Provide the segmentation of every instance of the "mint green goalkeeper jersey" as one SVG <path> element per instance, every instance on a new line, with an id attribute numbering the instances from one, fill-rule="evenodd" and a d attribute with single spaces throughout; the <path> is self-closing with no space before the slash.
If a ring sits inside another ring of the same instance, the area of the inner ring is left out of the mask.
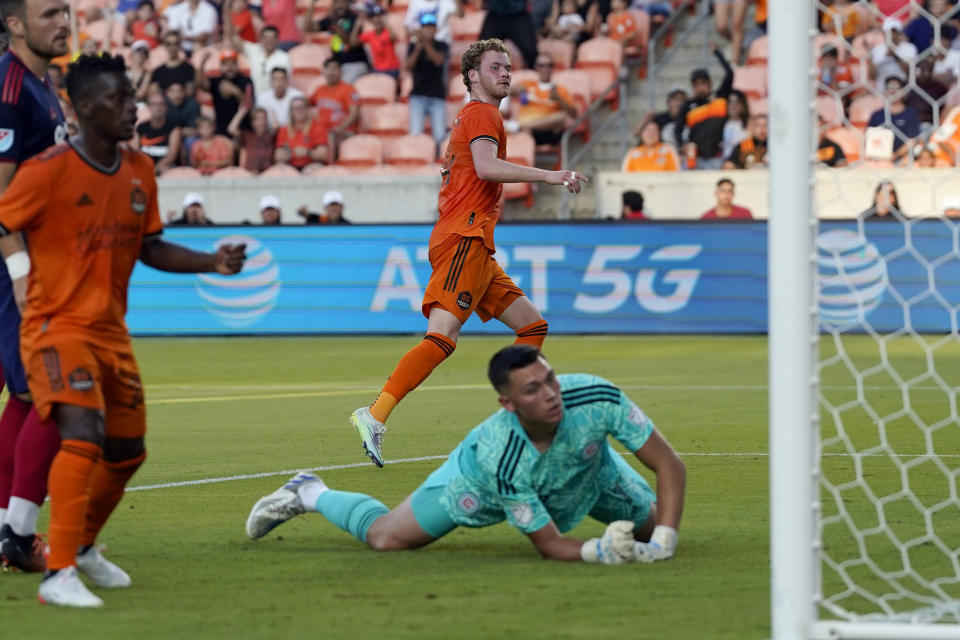
<path id="1" fill-rule="evenodd" d="M 608 436 L 612 436 L 633 453 L 642 447 L 654 428 L 649 418 L 617 387 L 605 379 L 585 374 L 558 375 L 564 404 L 564 416 L 549 448 L 541 454 L 531 443 L 515 414 L 502 409 L 474 428 L 424 484 L 444 488 L 440 504 L 457 525 L 480 527 L 507 520 L 526 534 L 537 531 L 553 520 L 561 531 L 571 530 L 589 513 L 603 492 L 613 487 L 624 463 L 608 444 Z"/>

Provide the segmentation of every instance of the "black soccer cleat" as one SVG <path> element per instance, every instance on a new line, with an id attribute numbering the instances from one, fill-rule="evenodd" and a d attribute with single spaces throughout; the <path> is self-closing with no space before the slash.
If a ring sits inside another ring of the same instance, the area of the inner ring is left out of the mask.
<path id="1" fill-rule="evenodd" d="M 39 535 L 20 536 L 14 533 L 9 525 L 4 525 L 0 530 L 0 560 L 4 570 L 17 570 L 30 573 L 42 572 L 46 569 L 45 542 Z"/>

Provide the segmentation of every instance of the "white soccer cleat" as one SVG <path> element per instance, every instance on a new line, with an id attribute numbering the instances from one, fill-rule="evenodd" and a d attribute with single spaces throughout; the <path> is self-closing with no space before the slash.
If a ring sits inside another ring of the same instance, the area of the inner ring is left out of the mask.
<path id="1" fill-rule="evenodd" d="M 126 588 L 132 585 L 132 579 L 124 570 L 105 558 L 96 546 L 92 546 L 85 552 L 76 556 L 76 568 L 86 575 L 96 586 L 104 588 Z"/>
<path id="2" fill-rule="evenodd" d="M 369 407 L 363 407 L 353 412 L 350 419 L 361 438 L 366 454 L 376 466 L 382 468 L 384 464 L 381 449 L 387 426 L 374 418 L 370 412 Z"/>
<path id="3" fill-rule="evenodd" d="M 253 506 L 246 522 L 246 533 L 252 539 L 260 538 L 276 527 L 290 519 L 302 514 L 306 511 L 297 491 L 300 486 L 309 482 L 317 482 L 322 484 L 322 480 L 314 474 L 307 472 L 300 472 L 281 487 L 272 493 L 259 499 Z"/>
<path id="4" fill-rule="evenodd" d="M 38 598 L 41 603 L 54 605 L 87 608 L 100 607 L 104 604 L 101 599 L 89 591 L 79 578 L 76 567 L 71 566 L 59 571 L 54 575 L 42 581 L 38 591 Z"/>

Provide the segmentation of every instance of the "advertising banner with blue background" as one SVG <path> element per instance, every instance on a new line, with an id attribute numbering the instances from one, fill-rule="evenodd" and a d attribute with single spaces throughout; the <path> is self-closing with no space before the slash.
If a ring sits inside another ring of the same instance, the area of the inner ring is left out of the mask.
<path id="1" fill-rule="evenodd" d="M 127 322 L 134 335 L 360 333 L 421 333 L 426 325 L 419 305 L 430 274 L 427 249 L 430 225 L 351 226 L 229 227 L 169 228 L 165 239 L 201 250 L 213 250 L 219 242 L 246 242 L 249 260 L 239 276 L 167 274 L 138 264 L 131 281 Z M 767 325 L 767 251 L 765 222 L 691 223 L 502 224 L 497 227 L 497 260 L 548 320 L 552 333 L 764 333 Z M 955 227 L 938 221 L 925 221 L 906 228 L 896 223 L 859 223 L 854 221 L 822 224 L 818 241 L 824 320 L 838 326 L 862 331 L 865 322 L 876 328 L 902 326 L 906 307 L 918 330 L 948 331 L 960 299 L 960 274 Z M 465 327 L 466 332 L 506 332 L 496 320 L 483 324 L 474 316 Z"/>

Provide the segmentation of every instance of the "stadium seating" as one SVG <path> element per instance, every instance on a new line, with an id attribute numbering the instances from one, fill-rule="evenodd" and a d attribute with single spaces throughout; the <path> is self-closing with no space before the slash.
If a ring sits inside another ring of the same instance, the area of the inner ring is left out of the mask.
<path id="1" fill-rule="evenodd" d="M 359 134 L 346 139 L 340 144 L 337 165 L 353 167 L 362 167 L 382 164 L 383 156 L 382 142 L 377 136 L 364 134 Z"/>
<path id="2" fill-rule="evenodd" d="M 353 84 L 357 94 L 360 105 L 380 105 L 394 102 L 397 94 L 397 82 L 392 76 L 382 73 L 368 73 L 358 78 Z"/>
<path id="3" fill-rule="evenodd" d="M 449 22 L 451 36 L 454 41 L 464 41 L 470 43 L 478 40 L 486 15 L 486 11 L 479 10 L 477 11 L 466 11 L 462 17 L 451 15 Z"/>
<path id="4" fill-rule="evenodd" d="M 748 50 L 746 64 L 750 66 L 759 66 L 768 64 L 769 54 L 769 38 L 766 34 L 754 39 L 750 44 Z"/>
<path id="5" fill-rule="evenodd" d="M 854 126 L 862 130 L 866 128 L 869 120 L 873 112 L 882 108 L 884 104 L 883 99 L 879 96 L 871 94 L 865 94 L 854 99 L 851 103 L 848 110 L 850 123 Z"/>
<path id="6" fill-rule="evenodd" d="M 752 98 L 748 97 L 749 112 L 754 115 L 763 114 L 769 114 L 769 102 L 766 97 L 760 98 Z"/>
<path id="7" fill-rule="evenodd" d="M 397 166 L 433 165 L 436 160 L 436 145 L 432 136 L 425 134 L 417 135 L 404 135 L 387 142 L 384 146 L 384 155 L 386 164 Z"/>
<path id="8" fill-rule="evenodd" d="M 294 167 L 288 164 L 281 163 L 279 164 L 275 164 L 269 167 L 260 174 L 263 177 L 300 177 L 302 174 Z"/>
<path id="9" fill-rule="evenodd" d="M 309 98 L 319 86 L 326 84 L 326 77 L 318 75 L 304 75 L 295 73 L 291 79 L 291 84 Z"/>
<path id="10" fill-rule="evenodd" d="M 536 143 L 530 134 L 521 132 L 507 135 L 507 160 L 514 163 L 527 166 L 534 166 L 535 161 Z M 523 199 L 526 207 L 532 207 L 534 199 L 533 185 L 527 181 L 519 183 L 504 183 L 504 198 L 508 200 Z"/>
<path id="11" fill-rule="evenodd" d="M 860 60 L 869 60 L 870 56 L 870 51 L 876 46 L 885 43 L 885 37 L 882 31 L 878 30 L 872 30 L 863 33 L 855 37 L 852 42 L 852 56 Z"/>
<path id="12" fill-rule="evenodd" d="M 449 66 L 451 75 L 456 75 L 460 73 L 461 61 L 462 55 L 469 47 L 471 43 L 463 41 L 452 41 L 449 51 Z M 516 69 L 516 64 L 513 68 Z"/>
<path id="13" fill-rule="evenodd" d="M 100 43 L 101 47 L 105 48 L 109 39 L 111 48 L 124 45 L 125 29 L 123 23 L 118 21 L 111 21 L 104 19 L 100 19 L 85 24 L 82 31 L 89 37 Z"/>
<path id="14" fill-rule="evenodd" d="M 105 11 L 109 10 L 109 3 L 105 0 L 74 0 L 71 3 L 74 11 L 79 21 L 83 24 L 88 24 L 88 23 L 102 18 Z"/>
<path id="15" fill-rule="evenodd" d="M 553 61 L 555 70 L 564 70 L 572 67 L 575 50 L 575 46 L 570 42 L 566 40 L 554 38 L 544 38 L 537 44 L 538 52 L 548 54 Z"/>
<path id="16" fill-rule="evenodd" d="M 165 179 L 194 179 L 201 178 L 204 176 L 198 170 L 192 167 L 187 167 L 173 167 L 163 172 L 162 177 Z"/>
<path id="17" fill-rule="evenodd" d="M 161 45 L 151 49 L 147 61 L 147 68 L 154 69 L 164 64 L 169 60 L 169 56 L 165 47 Z"/>
<path id="18" fill-rule="evenodd" d="M 255 174 L 245 168 L 237 166 L 229 166 L 220 169 L 211 174 L 211 178 L 246 178 L 253 177 Z"/>
<path id="19" fill-rule="evenodd" d="M 321 75 L 324 61 L 331 55 L 330 47 L 319 44 L 310 42 L 306 42 L 298 45 L 290 49 L 289 54 L 294 75 Z"/>
<path id="20" fill-rule="evenodd" d="M 554 72 L 552 79 L 557 85 L 564 88 L 575 98 L 580 97 L 585 105 L 589 105 L 592 102 L 591 97 L 591 90 L 590 73 L 582 69 L 572 69 L 568 70 Z"/>
<path id="21" fill-rule="evenodd" d="M 511 86 L 519 86 L 524 84 L 535 83 L 539 81 L 539 73 L 531 69 L 525 69 L 521 70 L 516 70 L 511 73 Z"/>
<path id="22" fill-rule="evenodd" d="M 825 123 L 834 126 L 842 126 L 844 116 L 843 107 L 838 97 L 829 95 L 821 95 L 816 98 L 817 111 L 819 115 Z"/>
<path id="23" fill-rule="evenodd" d="M 577 56 L 575 68 L 589 70 L 590 92 L 590 102 L 600 97 L 603 93 L 616 79 L 622 64 L 623 51 L 619 43 L 606 37 L 598 37 L 583 42 L 577 49 Z M 612 89 L 605 97 L 606 101 L 613 103 L 612 108 L 617 110 L 618 92 Z"/>
<path id="24" fill-rule="evenodd" d="M 450 76 L 448 80 L 447 101 L 453 103 L 462 104 L 465 100 L 467 90 L 462 80 L 462 76 L 458 75 Z M 514 77 L 511 82 L 516 83 L 516 79 Z"/>
<path id="25" fill-rule="evenodd" d="M 860 159 L 863 154 L 864 136 L 862 131 L 855 127 L 839 127 L 826 132 L 826 137 L 841 147 L 848 162 L 854 162 Z"/>
<path id="26" fill-rule="evenodd" d="M 767 96 L 767 88 L 766 84 L 767 70 L 767 66 L 742 66 L 736 68 L 734 72 L 733 87 L 741 91 L 749 97 L 760 98 Z"/>
<path id="27" fill-rule="evenodd" d="M 629 41 L 628 46 L 629 55 L 636 55 L 645 56 L 647 47 L 649 40 L 651 28 L 650 16 L 647 12 L 640 9 L 631 8 L 629 11 L 633 18 L 636 25 L 636 32 L 633 38 Z"/>
<path id="28" fill-rule="evenodd" d="M 371 109 L 367 120 L 362 125 L 362 130 L 373 135 L 384 137 L 396 137 L 405 135 L 409 130 L 409 124 L 410 118 L 408 105 L 404 103 L 393 103 L 376 106 Z"/>

